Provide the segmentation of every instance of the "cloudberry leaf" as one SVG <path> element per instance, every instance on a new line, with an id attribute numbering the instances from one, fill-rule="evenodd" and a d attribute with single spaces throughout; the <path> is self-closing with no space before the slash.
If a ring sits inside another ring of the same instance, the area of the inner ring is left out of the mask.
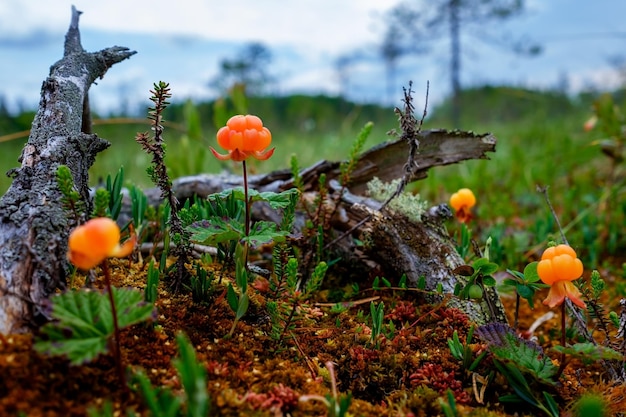
<path id="1" fill-rule="evenodd" d="M 113 320 L 108 296 L 105 292 L 93 291 L 69 291 L 51 299 L 53 304 L 52 317 L 56 320 L 43 326 L 41 330 L 45 337 L 35 343 L 35 349 L 39 352 L 51 355 L 67 356 L 73 366 L 90 361 L 107 351 L 108 340 L 114 332 Z M 144 321 L 150 317 L 153 311 L 153 305 L 144 302 L 142 292 L 130 289 L 121 289 L 113 287 L 113 296 L 118 314 L 118 326 L 122 328 Z"/>

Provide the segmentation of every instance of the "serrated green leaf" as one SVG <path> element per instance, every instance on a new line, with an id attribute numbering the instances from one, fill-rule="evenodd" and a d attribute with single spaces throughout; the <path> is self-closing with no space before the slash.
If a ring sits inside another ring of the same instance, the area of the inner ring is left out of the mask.
<path id="1" fill-rule="evenodd" d="M 485 326 L 481 326 L 477 331 L 481 339 L 489 343 L 489 349 L 496 359 L 508 367 L 509 365 L 522 372 L 529 375 L 539 382 L 549 385 L 555 385 L 553 378 L 557 373 L 558 369 L 552 362 L 548 356 L 544 355 L 541 347 L 532 342 L 519 338 L 510 327 L 499 323 L 494 323 Z"/>
<path id="2" fill-rule="evenodd" d="M 255 223 L 251 229 L 248 237 L 243 237 L 242 240 L 247 242 L 254 247 L 273 242 L 278 243 L 284 242 L 289 232 L 285 231 L 277 230 L 277 226 L 274 222 L 260 221 Z"/>
<path id="3" fill-rule="evenodd" d="M 600 345 L 595 345 L 589 342 L 577 343 L 566 347 L 558 345 L 553 347 L 554 350 L 579 359 L 586 365 L 590 364 L 596 361 L 602 360 L 623 360 L 624 356 L 620 353 L 609 347 Z"/>
<path id="4" fill-rule="evenodd" d="M 245 234 L 242 224 L 236 220 L 225 218 L 213 217 L 209 220 L 194 223 L 186 229 L 191 233 L 190 240 L 197 243 L 208 246 L 216 246 L 221 243 L 240 240 Z"/>
<path id="5" fill-rule="evenodd" d="M 290 205 L 291 194 L 297 194 L 300 192 L 296 189 L 291 189 L 278 193 L 266 191 L 267 192 L 259 192 L 253 189 L 248 189 L 248 197 L 250 204 L 261 201 L 269 204 L 272 209 L 278 209 L 285 208 Z M 215 198 L 225 199 L 232 194 L 234 198 L 240 201 L 245 201 L 245 192 L 243 187 L 237 187 L 232 189 L 223 191 L 219 193 L 209 196 L 210 199 Z"/>
<path id="6" fill-rule="evenodd" d="M 286 190 L 280 193 L 268 192 L 263 192 L 258 195 L 260 199 L 259 201 L 264 201 L 268 203 L 272 209 L 283 209 L 287 207 L 291 204 L 292 195 L 298 195 L 299 191 L 295 188 Z"/>
<path id="7" fill-rule="evenodd" d="M 108 338 L 114 333 L 113 320 L 108 295 L 102 292 L 94 291 L 70 291 L 52 298 L 53 307 L 52 316 L 54 321 L 43 326 L 41 330 L 47 336 L 47 340 L 40 340 L 35 343 L 35 350 L 46 354 L 67 356 L 73 366 L 93 360 L 97 356 L 107 351 Z M 123 328 L 148 319 L 153 311 L 153 305 L 143 302 L 143 295 L 140 291 L 129 289 L 121 289 L 113 287 L 113 297 L 118 313 L 118 327 Z"/>

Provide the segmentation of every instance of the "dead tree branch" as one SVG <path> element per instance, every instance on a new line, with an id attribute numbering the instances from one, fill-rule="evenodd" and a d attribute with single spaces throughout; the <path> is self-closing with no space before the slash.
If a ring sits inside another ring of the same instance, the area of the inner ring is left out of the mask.
<path id="1" fill-rule="evenodd" d="M 56 172 L 59 165 L 66 165 L 71 169 L 77 189 L 89 208 L 88 170 L 95 160 L 96 154 L 108 147 L 109 143 L 93 134 L 83 133 L 83 121 L 90 116 L 83 112 L 90 86 L 97 78 L 102 78 L 111 66 L 128 58 L 136 52 L 123 47 L 113 47 L 89 54 L 82 48 L 78 26 L 80 12 L 72 7 L 71 23 L 65 39 L 64 57 L 51 67 L 49 76 L 43 83 L 39 108 L 34 120 L 29 138 L 19 159 L 21 166 L 7 173 L 13 178 L 12 185 L 0 201 L 0 333 L 27 331 L 43 314 L 42 304 L 53 291 L 64 284 L 67 271 L 65 256 L 70 225 L 61 203 L 61 194 L 56 183 Z"/>

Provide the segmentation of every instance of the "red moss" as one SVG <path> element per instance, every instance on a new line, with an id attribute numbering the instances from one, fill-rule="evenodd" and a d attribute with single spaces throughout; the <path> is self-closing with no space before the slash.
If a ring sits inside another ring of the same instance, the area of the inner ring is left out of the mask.
<path id="1" fill-rule="evenodd" d="M 285 386 L 281 383 L 274 386 L 266 393 L 259 393 L 249 392 L 245 394 L 241 400 L 249 405 L 249 407 L 255 410 L 260 410 L 269 411 L 276 415 L 283 415 L 286 413 L 290 413 L 297 408 L 300 395 L 290 388 Z"/>
<path id="2" fill-rule="evenodd" d="M 412 302 L 404 300 L 399 300 L 395 305 L 391 311 L 386 315 L 385 314 L 385 319 L 389 319 L 403 323 L 404 322 L 410 322 L 415 320 L 417 316 L 417 310 L 415 306 Z"/>
<path id="3" fill-rule="evenodd" d="M 455 371 L 445 371 L 441 365 L 433 363 L 426 363 L 409 376 L 410 383 L 412 387 L 416 387 L 422 385 L 429 387 L 436 391 L 441 395 L 445 395 L 448 389 L 452 391 L 457 402 L 461 404 L 468 404 L 472 401 L 470 395 L 464 390 L 461 382 L 455 378 Z"/>

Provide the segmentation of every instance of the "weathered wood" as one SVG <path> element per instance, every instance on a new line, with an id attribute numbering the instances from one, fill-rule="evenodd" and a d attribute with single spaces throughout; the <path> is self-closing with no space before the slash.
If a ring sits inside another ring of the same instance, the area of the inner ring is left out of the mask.
<path id="1" fill-rule="evenodd" d="M 89 206 L 88 169 L 94 163 L 96 154 L 109 146 L 108 142 L 92 134 L 83 133 L 81 126 L 87 114 L 82 114 L 89 88 L 96 79 L 102 77 L 111 66 L 126 59 L 135 53 L 123 47 L 113 47 L 92 53 L 85 52 L 81 45 L 78 24 L 80 12 L 72 7 L 71 23 L 65 39 L 64 57 L 51 67 L 49 76 L 43 83 L 38 111 L 33 122 L 30 135 L 19 160 L 21 167 L 8 172 L 13 178 L 12 184 L 0 201 L 0 333 L 25 332 L 43 313 L 42 306 L 49 295 L 65 282 L 67 264 L 65 257 L 70 226 L 61 202 L 61 195 L 56 182 L 56 171 L 59 165 L 67 165 L 71 170 L 76 185 L 85 203 Z"/>

